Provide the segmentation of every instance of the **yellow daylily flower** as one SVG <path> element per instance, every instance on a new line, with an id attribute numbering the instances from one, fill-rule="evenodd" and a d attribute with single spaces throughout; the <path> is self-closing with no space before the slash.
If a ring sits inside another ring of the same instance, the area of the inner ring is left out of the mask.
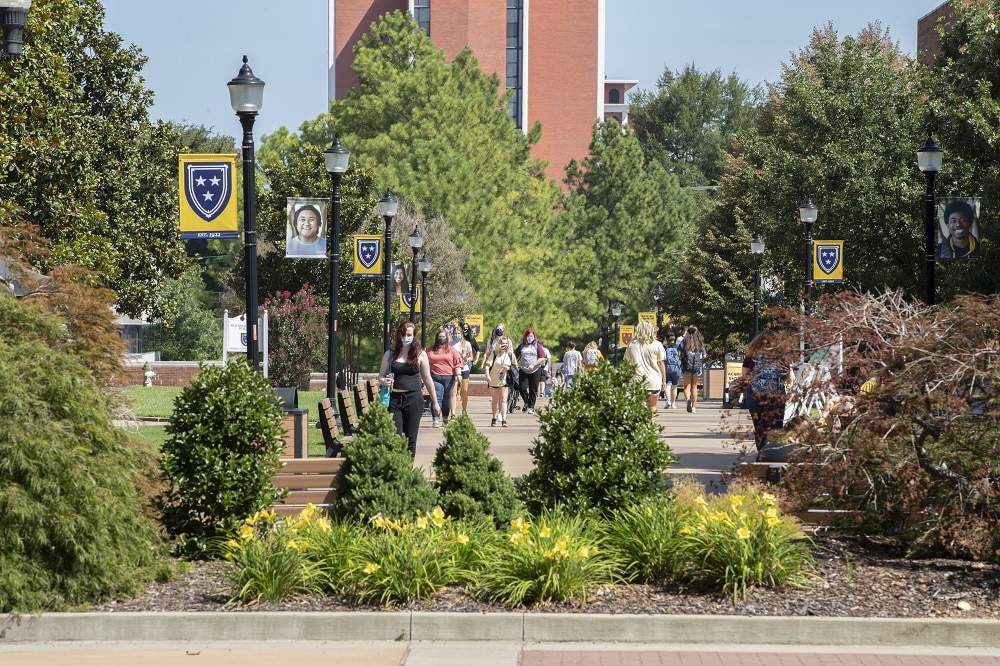
<path id="1" fill-rule="evenodd" d="M 419 516 L 415 522 L 415 526 L 419 529 L 426 529 L 428 523 L 428 519 L 423 516 Z"/>
<path id="2" fill-rule="evenodd" d="M 729 495 L 730 505 L 734 508 L 738 507 L 742 505 L 744 501 L 744 496 L 739 494 Z"/>
<path id="3" fill-rule="evenodd" d="M 468 543 L 469 541 L 469 537 L 463 533 L 460 533 L 456 538 L 456 540 L 459 544 L 464 545 Z"/>
<path id="4" fill-rule="evenodd" d="M 381 568 L 379 564 L 369 562 L 364 568 L 363 570 L 365 574 L 370 575 L 375 573 Z"/>
<path id="5" fill-rule="evenodd" d="M 539 535 L 540 537 L 545 538 L 551 536 L 552 532 L 551 528 L 547 526 L 540 530 Z"/>
<path id="6" fill-rule="evenodd" d="M 738 529 L 736 534 L 739 539 L 744 540 L 749 539 L 751 535 L 749 529 L 744 526 Z"/>

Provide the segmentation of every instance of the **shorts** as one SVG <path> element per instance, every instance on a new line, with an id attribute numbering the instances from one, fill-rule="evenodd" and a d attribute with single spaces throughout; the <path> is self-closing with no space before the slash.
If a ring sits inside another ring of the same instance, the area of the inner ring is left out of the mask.
<path id="1" fill-rule="evenodd" d="M 651 390 L 647 389 L 647 394 L 650 396 L 659 395 L 661 391 L 660 389 L 655 390 Z"/>
<path id="2" fill-rule="evenodd" d="M 466 380 L 470 379 L 470 371 L 468 370 L 463 370 L 462 372 L 461 379 Z"/>
<path id="3" fill-rule="evenodd" d="M 680 386 L 680 372 L 674 373 L 667 372 L 665 384 L 669 385 Z"/>

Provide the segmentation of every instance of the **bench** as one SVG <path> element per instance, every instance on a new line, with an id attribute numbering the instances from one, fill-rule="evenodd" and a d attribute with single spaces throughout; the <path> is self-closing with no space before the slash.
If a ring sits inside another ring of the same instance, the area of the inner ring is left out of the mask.
<path id="1" fill-rule="evenodd" d="M 288 490 L 286 497 L 276 502 L 273 507 L 277 515 L 285 516 L 297 516 L 309 504 L 328 510 L 336 498 L 336 488 L 337 476 L 343 462 L 343 458 L 308 458 L 304 459 L 281 459 L 282 466 L 274 475 L 272 482 L 275 487 Z"/>
<path id="2" fill-rule="evenodd" d="M 360 382 L 353 387 L 354 399 L 354 404 L 356 411 L 356 413 L 361 415 L 366 414 L 372 401 L 371 401 L 368 390 L 367 382 Z"/>
<path id="3" fill-rule="evenodd" d="M 326 458 L 333 458 L 339 455 L 342 448 L 342 442 L 339 436 L 340 433 L 336 418 L 336 414 L 329 398 L 324 398 L 318 402 L 318 420 L 317 424 L 323 435 L 326 451 Z"/>

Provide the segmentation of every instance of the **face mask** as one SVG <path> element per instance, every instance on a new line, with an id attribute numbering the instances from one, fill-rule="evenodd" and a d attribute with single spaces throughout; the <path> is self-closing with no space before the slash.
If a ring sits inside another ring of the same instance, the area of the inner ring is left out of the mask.
<path id="1" fill-rule="evenodd" d="M 447 340 L 444 338 L 438 338 L 437 340 L 437 344 L 440 345 L 446 344 Z"/>
<path id="2" fill-rule="evenodd" d="M 414 337 L 411 335 L 407 335 L 409 336 L 404 336 L 402 339 L 402 343 L 405 345 L 410 345 L 413 341 Z"/>
<path id="3" fill-rule="evenodd" d="M 530 344 L 531 343 L 533 343 L 535 339 L 534 336 L 530 335 L 526 337 L 526 342 Z"/>
<path id="4" fill-rule="evenodd" d="M 496 329 L 493 334 L 497 337 L 502 337 L 504 333 L 505 332 L 501 329 Z"/>
<path id="5" fill-rule="evenodd" d="M 457 334 L 453 336 L 453 340 L 458 341 L 462 339 L 462 336 Z"/>

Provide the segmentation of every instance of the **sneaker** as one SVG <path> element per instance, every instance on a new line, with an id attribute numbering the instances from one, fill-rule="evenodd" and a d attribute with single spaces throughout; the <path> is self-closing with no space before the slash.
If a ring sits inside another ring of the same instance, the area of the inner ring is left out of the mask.
<path id="1" fill-rule="evenodd" d="M 526 408 L 525 411 L 529 414 L 534 414 L 535 412 L 533 408 Z"/>
<path id="2" fill-rule="evenodd" d="M 506 420 L 503 420 L 501 423 L 502 427 L 508 427 L 508 424 Z"/>
<path id="3" fill-rule="evenodd" d="M 694 407 L 690 407 L 688 411 L 692 413 L 696 413 L 696 408 Z"/>
<path id="4" fill-rule="evenodd" d="M 695 410 L 694 409 L 690 400 L 688 400 L 687 403 L 687 412 L 691 413 Z"/>
<path id="5" fill-rule="evenodd" d="M 495 418 L 493 418 L 490 425 L 493 427 L 497 426 L 497 419 Z"/>
<path id="6" fill-rule="evenodd" d="M 441 428 L 441 423 L 439 420 L 435 419 L 433 421 L 433 427 L 436 428 Z"/>

